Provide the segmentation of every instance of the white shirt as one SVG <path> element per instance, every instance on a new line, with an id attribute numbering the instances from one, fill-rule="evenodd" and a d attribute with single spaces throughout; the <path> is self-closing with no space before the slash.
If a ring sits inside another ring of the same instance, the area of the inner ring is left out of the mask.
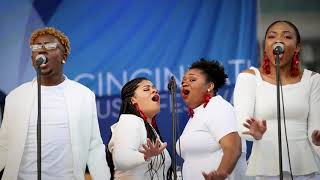
<path id="1" fill-rule="evenodd" d="M 274 85 L 262 80 L 260 73 L 256 68 L 251 68 L 255 71 L 255 75 L 247 73 L 240 73 L 237 80 L 234 92 L 234 104 L 236 111 L 238 123 L 238 127 L 241 132 L 246 131 L 242 124 L 249 117 L 253 117 L 259 120 L 264 119 L 267 121 L 267 130 L 261 140 L 255 140 L 250 136 L 243 136 L 243 137 L 254 141 L 253 147 L 249 162 L 247 174 L 249 175 L 274 176 L 279 175 L 278 150 L 277 138 L 278 140 L 277 125 L 276 85 Z M 282 85 L 288 139 L 293 175 L 304 175 L 320 171 L 320 161 L 309 140 L 311 136 L 312 130 L 320 128 L 320 78 L 319 74 L 311 75 L 312 71 L 304 70 L 302 78 L 300 82 L 294 84 Z M 288 172 L 290 171 L 288 161 L 286 141 L 284 136 L 283 113 L 282 114 L 282 144 L 283 170 Z"/>
<path id="2" fill-rule="evenodd" d="M 64 82 L 56 86 L 41 86 L 42 99 L 41 110 L 42 117 L 41 122 L 41 157 L 42 179 L 49 180 L 70 180 L 74 179 L 73 172 L 73 163 L 70 138 L 69 123 L 66 104 L 64 96 L 64 88 L 67 81 Z M 25 147 L 19 171 L 18 180 L 26 180 L 37 179 L 37 111 L 37 101 L 35 99 L 30 118 L 29 125 Z"/>
<path id="3" fill-rule="evenodd" d="M 179 140 L 181 145 L 181 156 L 184 160 L 182 173 L 184 180 L 199 180 L 204 179 L 202 172 L 209 172 L 217 169 L 221 161 L 223 154 L 219 141 L 224 136 L 237 131 L 236 118 L 234 110 L 230 103 L 225 100 L 220 96 L 216 96 L 211 98 L 205 109 L 202 105 L 192 110 L 194 111 L 194 116 L 190 118 L 185 128 L 176 145 L 177 152 L 180 153 L 179 148 Z"/>
<path id="4" fill-rule="evenodd" d="M 150 162 L 144 160 L 144 155 L 138 151 L 142 146 L 142 144 L 146 144 L 147 134 L 145 126 L 143 119 L 137 116 L 130 114 L 122 114 L 118 122 L 112 126 L 112 137 L 109 143 L 108 147 L 113 156 L 113 160 L 115 167 L 115 179 L 122 180 L 150 180 L 151 178 L 149 173 L 147 172 L 149 168 L 148 165 Z M 167 150 L 165 148 L 164 153 L 165 163 L 158 169 L 157 174 L 154 175 L 154 180 L 161 180 L 166 179 L 167 171 L 171 164 L 171 159 Z M 161 154 L 157 156 L 150 159 L 153 161 L 153 168 L 159 167 L 160 159 Z"/>

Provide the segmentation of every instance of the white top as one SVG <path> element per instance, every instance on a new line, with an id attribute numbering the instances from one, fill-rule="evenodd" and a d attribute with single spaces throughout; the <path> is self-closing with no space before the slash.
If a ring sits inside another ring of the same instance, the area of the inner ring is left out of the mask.
<path id="1" fill-rule="evenodd" d="M 97 180 L 105 180 L 110 179 L 110 173 L 108 165 L 106 161 L 105 146 L 102 141 L 100 133 L 97 115 L 95 96 L 91 90 L 77 82 L 66 79 L 67 83 L 63 91 L 67 110 L 69 124 L 70 138 L 72 149 L 72 153 L 68 155 L 73 157 L 73 174 L 77 180 L 84 180 L 86 165 L 88 166 L 92 179 Z M 18 176 L 21 161 L 25 146 L 28 133 L 29 123 L 33 106 L 37 102 L 35 97 L 37 96 L 37 83 L 35 78 L 34 80 L 23 84 L 12 91 L 6 96 L 6 102 L 3 120 L 0 130 L 0 170 L 5 167 L 2 179 L 11 180 L 16 180 Z"/>
<path id="2" fill-rule="evenodd" d="M 64 94 L 64 89 L 67 82 L 66 81 L 56 86 L 41 86 L 42 94 L 41 98 L 42 104 L 41 111 L 42 115 L 41 124 L 41 156 L 42 178 L 48 180 L 57 180 L 74 179 L 73 172 L 72 156 L 69 127 L 69 122 Z M 37 103 L 34 103 L 31 113 L 25 146 L 19 170 L 18 180 L 24 180 L 37 179 L 37 111 Z"/>
<path id="3" fill-rule="evenodd" d="M 234 110 L 230 103 L 225 100 L 220 96 L 212 97 L 205 108 L 201 105 L 194 109 L 194 116 L 188 120 L 183 132 L 176 144 L 177 153 L 180 153 L 179 148 L 179 140 L 181 145 L 181 156 L 184 160 L 183 167 L 183 176 L 184 180 L 199 180 L 204 179 L 202 172 L 209 172 L 217 169 L 220 163 L 223 153 L 219 141 L 224 136 L 237 131 L 236 120 Z"/>
<path id="4" fill-rule="evenodd" d="M 129 114 L 122 114 L 120 117 L 118 122 L 111 127 L 112 137 L 109 143 L 108 148 L 112 154 L 115 168 L 115 179 L 122 180 L 150 180 L 151 178 L 149 172 L 147 172 L 149 168 L 148 166 L 150 162 L 144 161 L 144 155 L 138 151 L 146 141 L 147 137 L 147 133 L 143 119 L 135 115 Z M 165 148 L 164 153 L 165 163 L 158 169 L 157 174 L 154 175 L 154 180 L 162 180 L 166 179 L 167 171 L 171 164 L 171 159 L 167 150 Z M 153 163 L 153 168 L 156 169 L 160 164 L 160 159 L 161 155 L 150 158 Z"/>
<path id="5" fill-rule="evenodd" d="M 278 147 L 277 110 L 277 106 L 276 85 L 274 85 L 262 80 L 260 73 L 257 68 L 251 68 L 255 71 L 255 75 L 247 73 L 240 73 L 237 80 L 234 92 L 234 104 L 236 111 L 238 123 L 238 127 L 241 132 L 248 130 L 242 125 L 248 117 L 253 117 L 259 120 L 264 119 L 267 121 L 267 130 L 261 140 L 256 141 L 250 136 L 242 136 L 249 140 L 254 140 L 253 147 L 249 162 L 247 174 L 252 175 L 276 176 L 279 175 Z M 304 175 L 320 171 L 320 161 L 309 140 L 311 134 L 314 129 L 320 129 L 320 74 L 314 74 L 310 71 L 305 69 L 301 81 L 297 83 L 282 86 L 284 103 L 287 132 L 293 175 Z M 289 167 L 286 142 L 284 135 L 285 132 L 283 120 L 283 113 L 281 113 L 282 121 L 282 146 L 283 170 L 290 172 Z"/>

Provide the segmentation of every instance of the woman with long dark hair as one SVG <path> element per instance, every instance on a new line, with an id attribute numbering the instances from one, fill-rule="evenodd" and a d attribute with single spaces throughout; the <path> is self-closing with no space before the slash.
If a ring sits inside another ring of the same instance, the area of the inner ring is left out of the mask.
<path id="1" fill-rule="evenodd" d="M 112 136 L 108 146 L 109 153 L 108 160 L 112 175 L 114 179 L 123 180 L 167 180 L 168 170 L 171 164 L 171 159 L 167 150 L 166 149 L 166 144 L 161 141 L 159 129 L 156 124 L 155 117 L 160 111 L 160 97 L 157 90 L 154 86 L 151 81 L 146 78 L 135 78 L 124 85 L 121 91 L 121 100 L 122 100 L 118 122 L 111 127 L 112 132 Z"/>

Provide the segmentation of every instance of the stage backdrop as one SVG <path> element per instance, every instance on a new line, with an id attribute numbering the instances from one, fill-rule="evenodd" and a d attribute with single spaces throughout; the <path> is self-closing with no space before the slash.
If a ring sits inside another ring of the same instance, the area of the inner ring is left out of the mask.
<path id="1" fill-rule="evenodd" d="M 120 104 L 119 92 L 124 83 L 133 78 L 140 76 L 144 76 L 150 79 L 161 92 L 161 113 L 156 117 L 162 135 L 171 149 L 171 119 L 169 99 L 167 88 L 168 79 L 173 75 L 176 79 L 179 92 L 182 76 L 190 64 L 201 57 L 219 60 L 224 66 L 229 77 L 227 85 L 218 93 L 228 100 L 231 100 L 237 74 L 251 65 L 257 65 L 256 8 L 257 2 L 253 0 L 159 0 L 155 1 L 145 0 L 95 0 L 61 0 L 43 1 L 39 0 L 31 1 L 10 1 L 2 0 L 0 11 L 0 35 L 1 39 L 0 48 L 1 57 L 0 66 L 0 89 L 7 93 L 20 84 L 31 79 L 36 74 L 31 66 L 30 51 L 28 47 L 28 42 L 31 32 L 37 28 L 45 26 L 53 26 L 63 31 L 71 40 L 71 54 L 65 66 L 65 71 L 68 77 L 77 81 L 90 88 L 97 95 L 97 106 L 100 128 L 104 143 L 108 143 L 110 132 L 110 126 L 117 121 Z M 177 114 L 179 121 L 179 133 L 181 133 L 187 120 L 186 109 L 178 91 L 177 96 Z"/>

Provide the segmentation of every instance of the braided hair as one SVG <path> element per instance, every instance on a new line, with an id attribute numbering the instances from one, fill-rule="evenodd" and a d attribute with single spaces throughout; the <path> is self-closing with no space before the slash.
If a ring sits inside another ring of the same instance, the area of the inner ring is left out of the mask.
<path id="1" fill-rule="evenodd" d="M 119 115 L 118 120 L 122 114 L 132 114 L 137 116 L 143 119 L 142 115 L 140 113 L 132 102 L 131 99 L 135 94 L 135 92 L 141 82 L 148 79 L 144 77 L 138 77 L 127 82 L 123 87 L 121 91 L 121 103 Z M 158 175 L 158 171 L 161 167 L 165 165 L 165 156 L 163 152 L 162 152 L 160 156 L 161 157 L 156 157 L 152 159 L 148 165 L 148 169 L 146 173 L 150 173 L 151 179 L 153 179 L 155 175 Z M 155 142 L 157 138 L 157 132 L 160 136 L 159 128 L 158 130 L 157 124 L 153 128 L 147 121 L 143 121 L 147 132 L 147 138 L 148 138 L 153 142 Z M 114 166 L 111 152 L 107 149 L 107 161 L 110 168 L 111 175 L 111 179 L 113 179 L 114 175 Z M 165 168 L 163 168 L 163 177 L 165 177 Z M 160 165 L 158 167 L 154 167 L 155 163 Z M 154 132 L 155 129 L 156 133 Z"/>

